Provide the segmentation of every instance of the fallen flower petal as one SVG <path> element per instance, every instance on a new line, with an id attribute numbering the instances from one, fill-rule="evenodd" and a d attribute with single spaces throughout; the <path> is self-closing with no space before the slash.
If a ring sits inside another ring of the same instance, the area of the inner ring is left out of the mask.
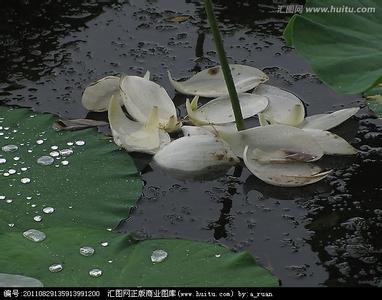
<path id="1" fill-rule="evenodd" d="M 339 136 L 330 132 L 317 129 L 304 129 L 304 130 L 310 133 L 312 137 L 316 140 L 322 149 L 324 154 L 333 155 L 353 155 L 357 153 L 357 150 L 352 146 L 345 140 Z"/>
<path id="2" fill-rule="evenodd" d="M 119 93 L 111 97 L 108 114 L 110 125 L 115 143 L 121 147 L 125 148 L 128 151 L 134 151 L 152 154 L 155 154 L 160 148 L 162 146 L 170 142 L 170 138 L 168 134 L 158 128 L 158 107 L 153 107 L 145 124 L 133 121 L 127 118 L 120 105 Z"/>
<path id="3" fill-rule="evenodd" d="M 321 168 L 313 164 L 300 162 L 280 163 L 262 163 L 247 154 L 251 153 L 246 145 L 243 156 L 244 163 L 250 171 L 252 173 L 261 180 L 269 184 L 282 187 L 296 187 L 303 186 L 315 183 L 325 178 L 331 171 L 326 171 L 322 172 Z"/>
<path id="4" fill-rule="evenodd" d="M 339 125 L 354 115 L 359 111 L 360 107 L 354 107 L 352 108 L 342 109 L 329 114 L 322 114 L 310 116 L 306 118 L 300 127 L 306 129 L 315 129 L 328 130 L 333 128 Z"/>
<path id="5" fill-rule="evenodd" d="M 239 162 L 239 160 L 226 143 L 212 136 L 204 135 L 194 135 L 180 138 L 165 146 L 154 156 L 154 160 L 159 166 L 172 174 L 176 177 L 185 178 L 198 178 L 210 175 L 212 173 L 227 170 L 235 164 Z"/>
<path id="6" fill-rule="evenodd" d="M 324 154 L 319 144 L 308 132 L 298 128 L 282 125 L 270 125 L 266 126 L 261 126 L 248 129 L 241 131 L 235 131 L 232 126 L 214 126 L 214 128 L 222 139 L 229 144 L 236 155 L 241 157 L 245 148 L 247 145 L 252 149 L 257 148 L 265 152 L 274 153 L 279 153 L 273 158 L 278 160 L 287 161 L 293 160 L 310 161 L 318 160 Z"/>
<path id="7" fill-rule="evenodd" d="M 92 83 L 87 87 L 85 89 L 82 96 L 82 105 L 90 111 L 100 112 L 107 111 L 109 104 L 110 99 L 113 94 L 119 89 L 119 85 L 120 77 L 118 76 L 107 76 L 97 81 Z"/>
<path id="8" fill-rule="evenodd" d="M 216 66 L 202 71 L 196 74 L 186 81 L 175 81 L 172 77 L 169 71 L 168 75 L 170 82 L 177 91 L 187 95 L 197 95 L 207 97 L 218 97 L 228 95 L 228 92 L 222 71 L 220 66 Z M 242 65 L 232 64 L 230 67 L 235 86 L 238 93 L 244 93 L 254 88 L 260 84 L 267 81 L 268 77 L 265 73 L 258 69 L 253 67 Z"/>
<path id="9" fill-rule="evenodd" d="M 252 93 L 256 95 L 268 97 L 269 103 L 268 108 L 262 113 L 265 119 L 272 124 L 281 124 L 293 126 L 297 126 L 303 122 L 305 115 L 305 111 L 303 103 L 298 97 L 293 94 L 289 92 L 276 87 L 270 85 L 262 84 L 256 88 Z"/>
<path id="10" fill-rule="evenodd" d="M 198 96 L 196 96 L 190 105 L 186 105 L 188 115 L 191 121 L 197 125 L 204 124 L 222 124 L 236 121 L 235 120 L 234 114 L 229 96 L 225 96 L 219 97 L 208 102 L 204 105 L 196 109 Z M 268 104 L 268 100 L 266 97 L 254 95 L 249 93 L 243 93 L 238 95 L 242 113 L 244 119 L 251 117 L 261 112 L 267 108 Z"/>
<path id="11" fill-rule="evenodd" d="M 169 131 L 174 131 L 179 127 L 179 123 L 176 118 L 177 114 L 173 101 L 168 95 L 164 88 L 153 82 L 144 78 L 133 76 L 123 76 L 120 81 L 120 89 L 123 102 L 129 114 L 136 120 L 142 123 L 146 122 L 153 106 L 157 106 L 159 109 L 159 121 L 160 127 Z M 175 117 L 176 122 L 173 121 Z"/>

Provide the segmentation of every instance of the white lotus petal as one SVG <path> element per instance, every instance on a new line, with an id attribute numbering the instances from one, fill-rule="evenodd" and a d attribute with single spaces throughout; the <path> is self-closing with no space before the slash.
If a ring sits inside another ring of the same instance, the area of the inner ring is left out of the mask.
<path id="1" fill-rule="evenodd" d="M 183 133 L 184 136 L 191 136 L 202 135 L 215 136 L 213 133 L 206 128 L 197 126 L 182 126 L 181 129 Z"/>
<path id="2" fill-rule="evenodd" d="M 201 135 L 197 135 L 195 136 L 183 137 L 176 140 L 161 149 L 154 157 L 154 161 L 161 167 L 172 174 L 177 177 L 199 177 L 208 175 L 210 173 L 218 172 L 222 170 L 226 170 L 240 161 L 238 159 L 227 144 L 213 136 Z"/>
<path id="3" fill-rule="evenodd" d="M 330 132 L 317 129 L 304 129 L 304 130 L 310 133 L 319 144 L 325 154 L 334 155 L 352 155 L 357 153 L 357 150 L 352 146 L 345 140 L 339 136 Z"/>
<path id="4" fill-rule="evenodd" d="M 196 120 L 196 124 L 221 124 L 233 122 L 235 121 L 234 113 L 232 107 L 231 101 L 229 96 L 223 96 L 212 100 L 200 107 L 195 110 L 193 107 L 195 107 L 195 97 L 191 105 L 191 107 L 193 110 L 192 114 L 189 110 L 190 106 L 186 106 L 188 109 L 188 114 L 192 116 L 192 121 Z M 266 109 L 268 105 L 268 100 L 266 97 L 254 95 L 249 93 L 243 93 L 238 95 L 243 117 L 245 119 L 253 116 Z"/>
<path id="5" fill-rule="evenodd" d="M 120 89 L 123 102 L 129 114 L 136 120 L 142 123 L 146 122 L 149 114 L 153 106 L 159 107 L 159 119 L 160 127 L 165 128 L 169 125 L 170 119 L 173 115 L 176 119 L 176 111 L 174 103 L 168 95 L 164 88 L 153 82 L 144 78 L 133 76 L 125 76 L 121 78 L 120 85 Z"/>
<path id="6" fill-rule="evenodd" d="M 283 124 L 292 126 L 296 126 L 303 122 L 305 114 L 305 110 L 304 106 L 302 102 L 298 97 L 293 94 L 289 92 L 270 85 L 262 84 L 256 88 L 253 92 L 254 94 L 267 97 L 269 101 L 268 107 L 263 113 L 266 120 L 273 124 Z"/>
<path id="7" fill-rule="evenodd" d="M 128 151 L 134 151 L 154 154 L 162 147 L 170 142 L 170 138 L 168 133 L 158 128 L 158 108 L 154 106 L 145 125 L 127 118 L 120 105 L 119 94 L 118 92 L 117 94 L 112 96 L 109 107 L 108 114 L 110 125 L 115 143 L 119 146 L 124 148 Z"/>
<path id="8" fill-rule="evenodd" d="M 151 74 L 149 70 L 148 69 L 143 77 L 144 79 L 149 80 L 150 80 L 150 78 Z"/>
<path id="9" fill-rule="evenodd" d="M 281 125 L 260 126 L 240 131 L 234 131 L 232 125 L 230 127 L 220 126 L 214 126 L 220 137 L 230 145 L 235 154 L 241 157 L 246 145 L 253 149 L 257 148 L 265 152 L 273 153 L 273 159 L 279 161 L 293 161 L 297 160 L 304 161 L 312 161 L 317 160 L 323 156 L 323 152 L 317 141 L 307 132 L 301 129 L 289 126 Z"/>
<path id="10" fill-rule="evenodd" d="M 196 74 L 189 79 L 181 82 L 173 80 L 170 71 L 168 75 L 170 82 L 177 91 L 187 95 L 197 95 L 207 97 L 216 97 L 228 95 L 228 92 L 222 71 L 220 66 L 216 66 L 202 71 Z M 230 67 L 235 86 L 238 93 L 244 93 L 254 88 L 260 84 L 268 80 L 268 77 L 265 73 L 258 69 L 253 67 L 243 65 L 231 64 Z"/>
<path id="11" fill-rule="evenodd" d="M 244 151 L 243 159 L 245 164 L 250 171 L 250 172 L 263 181 L 272 185 L 286 187 L 295 187 L 307 185 L 317 182 L 325 178 L 331 171 L 326 171 L 322 172 L 321 168 L 313 164 L 300 162 L 280 163 L 262 163 L 252 157 L 251 156 L 247 146 Z"/>
<path id="12" fill-rule="evenodd" d="M 82 105 L 90 111 L 94 111 L 98 112 L 107 111 L 107 110 L 111 96 L 119 89 L 119 85 L 120 77 L 116 76 L 107 76 L 97 81 L 92 83 L 87 87 L 85 89 L 82 96 Z"/>
<path id="13" fill-rule="evenodd" d="M 325 114 L 315 115 L 307 117 L 301 125 L 302 128 L 328 130 L 335 127 L 339 125 L 354 115 L 359 111 L 360 107 L 354 107 L 352 108 L 342 109 L 329 114 Z"/>

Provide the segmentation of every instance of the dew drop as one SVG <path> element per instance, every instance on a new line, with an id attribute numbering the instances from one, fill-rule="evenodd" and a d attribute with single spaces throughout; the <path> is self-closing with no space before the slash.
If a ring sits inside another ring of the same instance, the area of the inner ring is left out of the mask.
<path id="1" fill-rule="evenodd" d="M 63 270 L 63 265 L 58 263 L 59 264 L 53 264 L 50 266 L 49 267 L 49 271 L 53 273 L 55 273 L 59 272 Z"/>
<path id="2" fill-rule="evenodd" d="M 89 271 L 89 275 L 92 277 L 100 277 L 102 274 L 102 270 L 95 268 L 96 269 L 92 269 Z"/>
<path id="3" fill-rule="evenodd" d="M 50 156 L 55 157 L 57 157 L 61 154 L 57 151 L 52 151 L 51 153 L 50 151 Z"/>
<path id="4" fill-rule="evenodd" d="M 23 236 L 28 239 L 35 242 L 40 242 L 46 239 L 46 234 L 38 230 L 32 229 L 26 230 L 28 231 L 23 232 Z"/>
<path id="5" fill-rule="evenodd" d="M 41 140 L 37 140 L 36 143 L 40 145 L 44 143 L 44 141 L 40 139 Z"/>
<path id="6" fill-rule="evenodd" d="M 6 145 L 2 147 L 2 151 L 7 152 L 13 152 L 18 150 L 18 146 L 14 145 Z"/>
<path id="7" fill-rule="evenodd" d="M 42 221 L 42 217 L 39 215 L 35 216 L 33 219 L 35 220 L 33 221 L 40 222 Z"/>
<path id="8" fill-rule="evenodd" d="M 76 141 L 75 144 L 79 146 L 81 146 L 85 145 L 85 141 L 79 140 L 80 141 Z"/>
<path id="9" fill-rule="evenodd" d="M 72 142 L 67 142 L 68 147 L 69 146 L 73 146 L 74 143 Z"/>
<path id="10" fill-rule="evenodd" d="M 69 161 L 65 160 L 61 162 L 62 165 L 67 166 L 69 163 Z"/>
<path id="11" fill-rule="evenodd" d="M 166 251 L 162 250 L 158 249 L 160 250 L 154 250 L 152 253 L 151 257 L 151 261 L 154 263 L 159 263 L 163 261 L 167 258 L 168 254 Z"/>
<path id="12" fill-rule="evenodd" d="M 23 178 L 19 181 L 21 181 L 21 183 L 25 184 L 30 183 L 31 179 L 30 181 L 30 178 L 25 178 L 27 177 Z"/>
<path id="13" fill-rule="evenodd" d="M 54 145 L 55 146 L 51 146 L 52 151 L 53 150 L 57 150 L 58 148 L 58 146 Z"/>
<path id="14" fill-rule="evenodd" d="M 63 149 L 59 151 L 60 155 L 64 156 L 68 156 L 72 154 L 73 154 L 73 150 L 71 149 Z"/>
<path id="15" fill-rule="evenodd" d="M 56 210 L 52 207 L 45 207 L 44 209 L 43 207 L 43 212 L 47 214 L 50 214 L 54 212 Z"/>
<path id="16" fill-rule="evenodd" d="M 20 159 L 20 157 L 15 157 L 13 158 L 15 161 L 19 161 Z"/>
<path id="17" fill-rule="evenodd" d="M 11 227 L 11 228 L 15 226 L 15 224 L 13 223 L 9 223 L 8 226 Z"/>
<path id="18" fill-rule="evenodd" d="M 8 172 L 6 172 L 2 174 L 4 175 L 2 176 L 8 177 L 10 174 Z"/>
<path id="19" fill-rule="evenodd" d="M 8 173 L 11 174 L 15 174 L 16 172 L 16 170 L 15 169 L 12 169 L 8 170 Z"/>
<path id="20" fill-rule="evenodd" d="M 102 241 L 101 246 L 106 247 L 110 244 L 107 242 L 103 242 Z"/>
<path id="21" fill-rule="evenodd" d="M 84 256 L 91 256 L 93 255 L 95 251 L 94 248 L 93 248 L 89 246 L 83 246 L 85 247 L 81 247 L 80 250 L 80 254 Z"/>
<path id="22" fill-rule="evenodd" d="M 54 158 L 50 156 L 41 156 L 41 157 L 37 159 L 37 163 L 41 165 L 48 166 L 46 165 L 50 165 L 54 163 Z"/>
<path id="23" fill-rule="evenodd" d="M 0 195 L 0 200 L 5 200 L 6 197 L 4 195 Z"/>
<path id="24" fill-rule="evenodd" d="M 4 158 L 0 158 L 0 164 L 5 164 L 7 160 Z"/>
<path id="25" fill-rule="evenodd" d="M 7 203 L 9 204 L 13 202 L 13 200 L 11 199 L 7 199 L 6 202 Z"/>

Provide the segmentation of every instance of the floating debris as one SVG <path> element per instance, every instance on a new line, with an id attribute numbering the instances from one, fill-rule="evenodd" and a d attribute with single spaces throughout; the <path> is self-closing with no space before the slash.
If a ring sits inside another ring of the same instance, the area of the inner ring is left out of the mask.
<path id="1" fill-rule="evenodd" d="M 23 236 L 28 239 L 35 242 L 40 242 L 46 239 L 46 234 L 38 230 L 33 229 L 29 229 L 29 230 L 23 232 Z"/>
<path id="2" fill-rule="evenodd" d="M 100 277 L 102 274 L 102 270 L 95 268 L 96 269 L 92 269 L 89 271 L 89 275 L 92 277 Z"/>
<path id="3" fill-rule="evenodd" d="M 80 250 L 80 254 L 84 256 L 91 256 L 95 253 L 95 249 L 89 246 L 83 246 L 85 247 L 81 247 Z"/>
<path id="4" fill-rule="evenodd" d="M 166 251 L 162 250 L 158 249 L 160 250 L 154 250 L 152 253 L 151 257 L 151 261 L 154 263 L 159 263 L 163 261 L 167 258 L 168 254 Z"/>
<path id="5" fill-rule="evenodd" d="M 50 165 L 54 163 L 54 158 L 50 156 L 41 156 L 41 157 L 37 159 L 37 163 L 41 165 L 48 166 L 46 165 Z"/>
<path id="6" fill-rule="evenodd" d="M 55 273 L 59 272 L 63 270 L 63 265 L 59 263 L 55 264 L 51 264 L 53 265 L 49 266 L 49 271 L 53 273 Z"/>

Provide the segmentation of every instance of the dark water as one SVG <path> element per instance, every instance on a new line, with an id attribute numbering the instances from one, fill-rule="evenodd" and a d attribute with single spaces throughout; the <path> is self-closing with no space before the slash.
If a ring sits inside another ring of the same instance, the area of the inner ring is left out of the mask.
<path id="1" fill-rule="evenodd" d="M 260 181 L 245 169 L 237 168 L 218 180 L 207 182 L 183 182 L 172 179 L 161 171 L 146 165 L 148 158 L 136 155 L 137 165 L 143 169 L 144 193 L 131 217 L 120 224 L 120 230 L 134 234 L 141 238 L 175 237 L 218 242 L 240 251 L 248 250 L 266 267 L 271 269 L 285 286 L 340 286 L 381 285 L 382 266 L 381 243 L 382 210 L 380 177 L 382 162 L 382 122 L 374 118 L 365 107 L 356 117 L 335 131 L 350 141 L 361 151 L 355 158 L 327 158 L 323 163 L 336 168 L 329 180 L 307 187 L 291 189 L 270 186 Z M 45 1 L 9 0 L 1 2 L 0 19 L 0 99 L 3 104 L 30 107 L 38 111 L 55 113 L 68 118 L 90 117 L 104 120 L 105 114 L 89 114 L 80 105 L 81 93 L 88 83 L 108 74 L 123 73 L 142 75 L 149 68 L 153 79 L 165 87 L 174 98 L 180 112 L 184 112 L 184 96 L 175 94 L 166 77 L 166 70 L 170 69 L 176 78 L 187 78 L 195 71 L 217 63 L 217 56 L 206 26 L 205 16 L 200 1 L 183 0 L 79 1 Z M 276 13 L 277 6 L 285 1 L 216 1 L 218 18 L 224 35 L 226 49 L 231 62 L 246 64 L 262 68 L 270 77 L 270 83 L 289 90 L 300 96 L 306 104 L 308 115 L 336 110 L 340 108 L 363 105 L 360 97 L 338 95 L 323 85 L 312 73 L 308 65 L 291 49 L 284 46 L 281 35 L 290 15 Z M 168 20 L 177 15 L 190 16 L 187 20 L 179 24 Z"/>

